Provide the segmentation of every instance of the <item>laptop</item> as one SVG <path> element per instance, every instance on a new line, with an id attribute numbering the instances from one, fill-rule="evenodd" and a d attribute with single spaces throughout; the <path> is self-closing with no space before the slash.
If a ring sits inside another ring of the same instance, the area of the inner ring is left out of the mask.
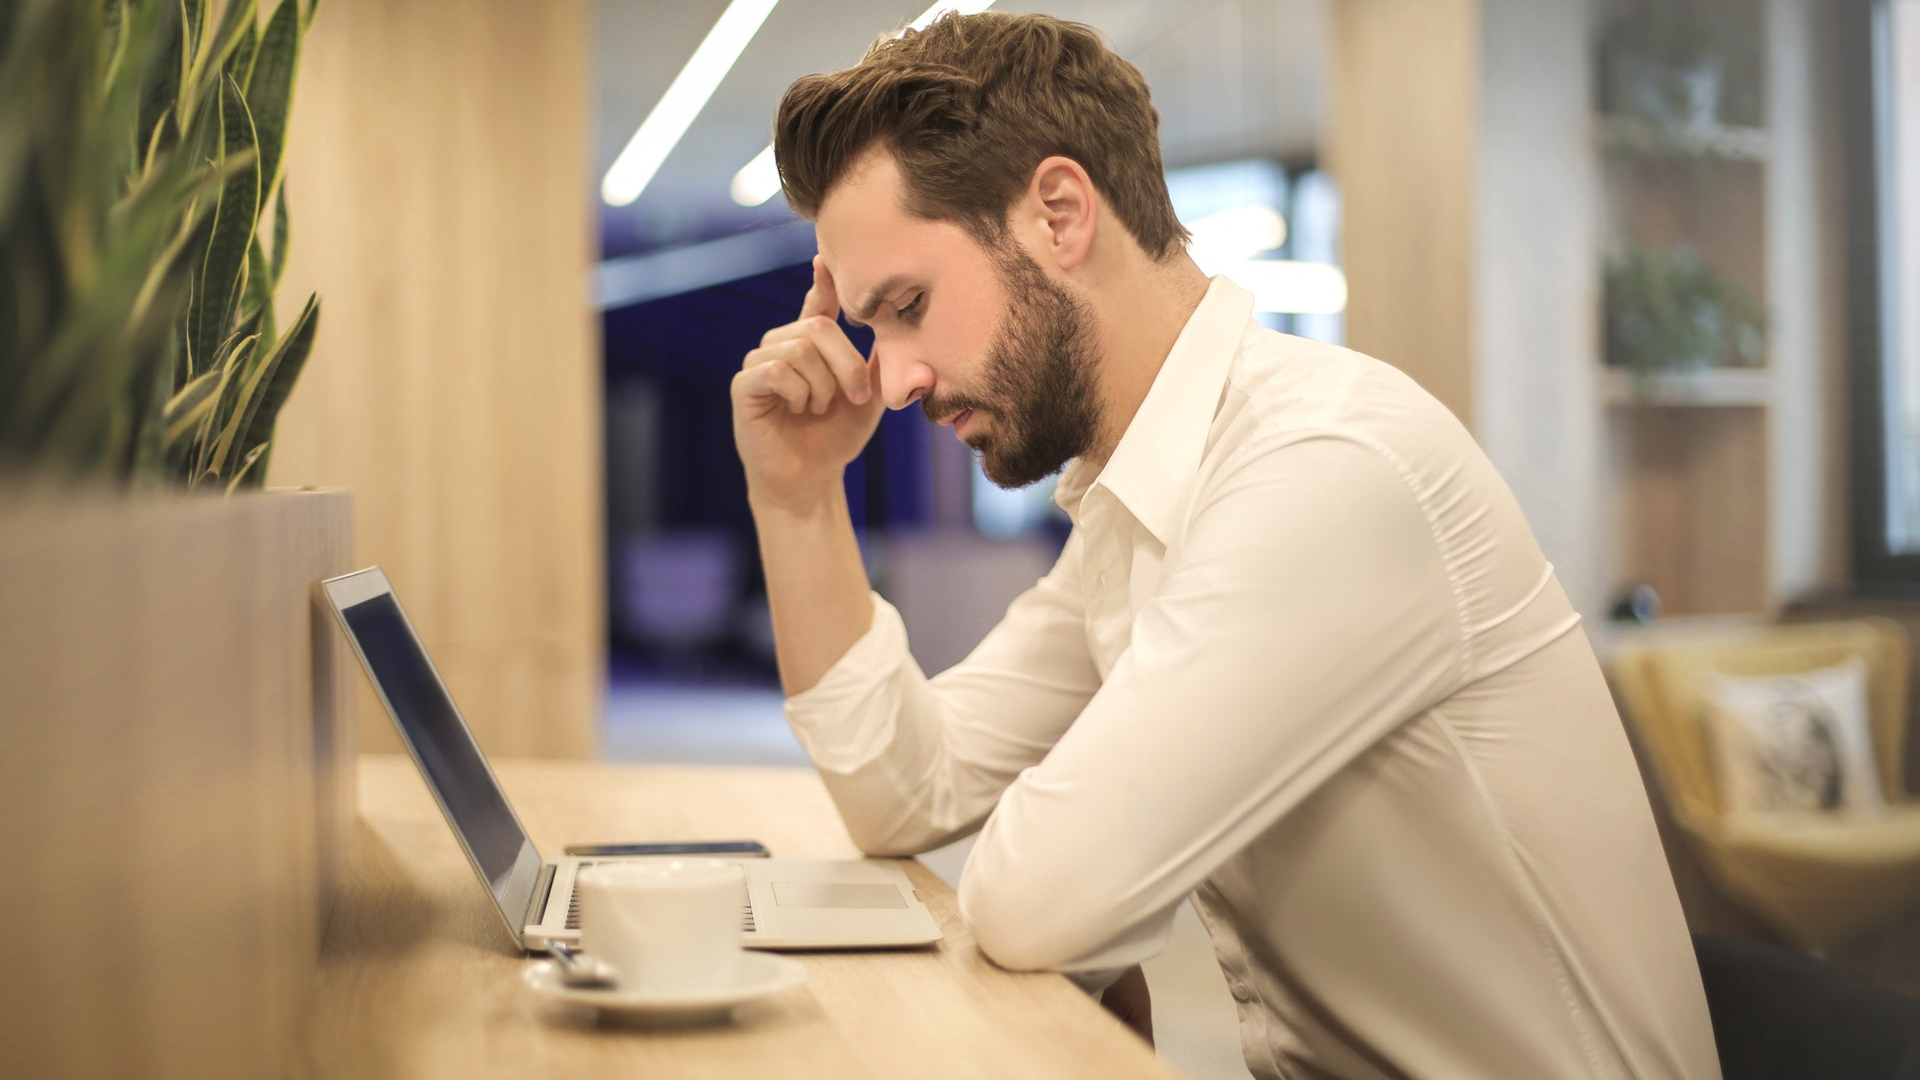
<path id="1" fill-rule="evenodd" d="M 385 576 L 378 566 L 321 582 L 333 610 L 430 789 L 511 934 L 524 950 L 545 951 L 550 943 L 577 945 L 579 930 L 573 884 L 586 866 L 648 857 L 564 857 L 554 862 L 545 861 L 523 828 Z M 943 935 L 897 863 L 875 860 L 799 860 L 734 856 L 748 879 L 742 942 L 746 947 L 773 950 L 906 947 L 933 944 Z"/>

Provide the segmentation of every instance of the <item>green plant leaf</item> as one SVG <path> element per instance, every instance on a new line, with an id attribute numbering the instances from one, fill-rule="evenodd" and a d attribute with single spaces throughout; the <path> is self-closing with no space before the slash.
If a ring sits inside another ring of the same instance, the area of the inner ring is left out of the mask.
<path id="1" fill-rule="evenodd" d="M 290 232 L 287 190 L 288 186 L 283 178 L 276 195 L 275 202 L 270 267 L 270 290 L 277 292 L 286 264 Z"/>
<path id="2" fill-rule="evenodd" d="M 129 52 L 129 29 L 126 24 L 126 14 L 124 0 L 105 0 L 101 5 L 102 31 L 112 43 L 103 82 L 110 86 L 122 78 L 121 71 L 126 66 Z"/>
<path id="3" fill-rule="evenodd" d="M 139 403 L 141 429 L 137 434 L 132 457 L 128 464 L 127 475 L 141 483 L 152 484 L 166 477 L 165 411 L 173 385 L 172 356 L 163 353 L 158 361 L 149 365 L 147 393 Z M 166 339 L 167 345 L 174 345 L 177 341 L 170 334 Z"/>
<path id="4" fill-rule="evenodd" d="M 262 172 L 262 195 L 272 193 L 280 179 L 290 109 L 301 42 L 302 29 L 296 0 L 282 0 L 271 15 L 262 37 L 250 81 L 246 85 L 247 103 L 253 115 L 257 133 Z"/>
<path id="5" fill-rule="evenodd" d="M 239 441 L 240 445 L 270 444 L 278 414 L 290 395 L 313 346 L 319 324 L 319 306 L 317 295 L 310 295 L 300 314 L 289 327 L 286 335 L 275 349 L 269 364 L 272 368 L 270 376 L 261 388 Z"/>
<path id="6" fill-rule="evenodd" d="M 198 93 L 220 94 L 220 84 L 229 79 L 228 62 L 245 37 L 254 31 L 258 16 L 258 0 L 228 0 L 218 27 L 210 37 L 203 35 L 189 79 Z"/>
<path id="7" fill-rule="evenodd" d="M 180 0 L 183 49 L 176 94 L 184 106 L 177 114 L 184 117 L 197 117 L 201 94 L 196 77 L 200 69 L 200 59 L 205 49 L 207 9 L 205 0 Z"/>
<path id="8" fill-rule="evenodd" d="M 248 250 L 248 270 L 245 295 L 240 307 L 241 317 L 247 320 L 259 315 L 261 341 L 258 349 L 269 350 L 274 346 L 277 335 L 272 303 L 273 278 L 257 232 Z"/>
<path id="9" fill-rule="evenodd" d="M 263 443 L 253 447 L 246 455 L 234 473 L 226 488 L 226 495 L 231 496 L 251 475 L 251 480 L 245 486 L 256 489 L 261 488 L 264 475 L 264 468 L 255 474 L 253 468 L 255 464 L 268 450 L 268 444 Z"/>
<path id="10" fill-rule="evenodd" d="M 250 336 L 235 339 L 231 348 L 224 348 L 215 365 L 219 378 L 214 394 L 215 403 L 210 413 L 204 417 L 194 436 L 193 469 L 188 479 L 190 489 L 204 475 L 218 475 L 221 441 L 230 427 L 246 384 L 248 366 L 257 338 Z"/>
<path id="11" fill-rule="evenodd" d="M 157 44 L 146 57 L 141 77 L 143 91 L 135 136 L 139 143 L 158 150 L 170 147 L 177 142 L 180 119 L 176 109 L 186 46 L 182 7 L 178 4 L 155 1 L 141 5 L 151 25 L 134 32 L 150 36 Z M 151 168 L 152 153 L 143 165 Z"/>
<path id="12" fill-rule="evenodd" d="M 261 363 L 251 364 L 259 340 L 256 336 L 248 338 L 241 353 L 236 354 L 233 365 L 239 372 L 230 410 L 208 454 L 208 468 L 215 475 L 230 475 L 238 463 L 236 459 L 240 451 L 247 443 L 241 439 L 258 408 L 260 390 L 277 365 L 278 353 L 269 356 Z"/>
<path id="13" fill-rule="evenodd" d="M 203 421 L 207 412 L 215 407 L 215 392 L 219 387 L 220 371 L 210 370 L 192 380 L 165 403 L 162 415 L 161 437 L 163 446 L 172 448 L 188 437 Z"/>
<path id="14" fill-rule="evenodd" d="M 247 251 L 258 223 L 260 178 L 254 151 L 254 130 L 238 85 L 227 77 L 220 110 L 224 161 L 248 161 L 229 179 L 221 192 L 200 274 L 198 342 L 220 341 L 232 325 L 244 285 Z"/>
<path id="15" fill-rule="evenodd" d="M 191 374 L 205 369 L 209 358 L 218 344 L 218 338 L 202 341 L 200 327 L 205 299 L 200 279 L 215 222 L 219 200 L 228 178 L 224 171 L 220 185 L 198 191 L 188 205 L 187 215 L 193 223 L 184 246 L 183 257 L 191 268 L 192 287 L 183 324 L 185 346 L 182 354 L 187 358 L 186 371 Z M 210 171 L 229 170 L 232 164 L 221 159 L 221 129 L 218 99 L 210 97 L 200 104 L 191 123 L 184 127 L 178 156 L 190 162 L 210 162 Z"/>
<path id="16" fill-rule="evenodd" d="M 254 66 L 259 40 L 259 34 L 255 25 L 250 21 L 243 28 L 240 38 L 226 64 L 226 73 L 244 88 L 248 85 Z"/>

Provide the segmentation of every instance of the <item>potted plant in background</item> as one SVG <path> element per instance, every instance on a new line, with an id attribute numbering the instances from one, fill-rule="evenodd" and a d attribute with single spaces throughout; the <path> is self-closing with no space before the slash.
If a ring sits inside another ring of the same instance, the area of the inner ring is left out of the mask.
<path id="1" fill-rule="evenodd" d="M 16 980 L 7 1030 L 36 1036 L 0 1050 L 21 1075 L 273 1075 L 283 1071 L 317 973 L 320 936 L 354 814 L 350 670 L 312 596 L 315 579 L 352 568 L 352 506 L 345 493 L 306 492 L 207 498 L 262 486 L 276 419 L 315 343 L 318 300 L 278 326 L 272 296 L 288 257 L 289 219 L 283 156 L 298 61 L 313 7 L 283 0 L 265 17 L 254 0 L 15 0 L 0 6 L 0 821 L 0 863 L 48 888 L 15 892 L 0 910 L 37 930 L 3 952 Z"/>
<path id="2" fill-rule="evenodd" d="M 101 481 L 119 486 L 260 487 L 275 420 L 312 348 L 319 313 L 312 296 L 281 334 L 274 318 L 273 292 L 284 269 L 290 229 L 282 162 L 300 42 L 313 12 L 286 0 L 260 25 L 257 0 L 231 0 L 213 26 L 204 0 L 111 0 L 85 3 L 25 0 L 0 22 L 0 99 L 8 102 L 0 133 L 0 469 L 10 474 Z"/>
<path id="3" fill-rule="evenodd" d="M 1695 372 L 1715 367 L 1759 365 L 1764 345 L 1765 312 L 1750 290 L 1716 270 L 1689 247 L 1650 248 L 1629 244 L 1609 262 L 1604 276 L 1606 355 L 1609 363 L 1628 367 L 1633 372 L 1637 397 L 1649 397 L 1657 377 L 1663 374 Z"/>
<path id="4" fill-rule="evenodd" d="M 1738 0 L 1624 0 L 1614 5 L 1602 31 L 1604 111 L 1642 123 L 1658 134 L 1704 134 L 1724 124 L 1758 124 L 1758 9 L 1745 10 Z"/>

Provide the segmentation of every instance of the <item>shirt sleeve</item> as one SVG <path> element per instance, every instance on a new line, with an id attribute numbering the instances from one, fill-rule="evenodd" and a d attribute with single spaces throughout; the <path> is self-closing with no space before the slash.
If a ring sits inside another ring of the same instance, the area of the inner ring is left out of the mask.
<path id="1" fill-rule="evenodd" d="M 975 830 L 1016 775 L 1042 759 L 1098 689 L 1100 681 L 1088 648 L 1078 574 L 1080 544 L 1075 534 L 1050 572 L 1011 604 L 1005 617 L 961 663 L 929 680 L 909 653 L 906 631 L 896 610 L 875 593 L 872 626 L 812 688 L 786 699 L 787 719 L 821 775 L 855 842 L 868 854 L 915 854 Z"/>
<path id="2" fill-rule="evenodd" d="M 961 908 L 983 951 L 1008 968 L 1083 971 L 1123 968 L 1159 950 L 1170 911 L 1211 873 L 1386 734 L 1454 690 L 1465 667 L 1465 634 L 1437 528 L 1387 453 L 1347 437 L 1316 437 L 1242 449 L 1200 490 L 1185 538 L 1169 554 L 1161 586 L 1136 614 L 1129 644 L 1106 680 L 1048 754 L 1009 784 L 978 839 L 961 878 Z"/>

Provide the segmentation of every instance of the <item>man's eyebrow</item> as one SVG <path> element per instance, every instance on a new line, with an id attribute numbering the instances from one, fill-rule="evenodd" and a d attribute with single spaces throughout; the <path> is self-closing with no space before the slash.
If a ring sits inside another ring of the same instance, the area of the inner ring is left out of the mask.
<path id="1" fill-rule="evenodd" d="M 844 312 L 847 321 L 855 326 L 864 327 L 877 311 L 886 296 L 904 284 L 909 276 L 905 274 L 896 274 L 891 276 L 869 292 L 866 299 L 859 305 Z"/>

